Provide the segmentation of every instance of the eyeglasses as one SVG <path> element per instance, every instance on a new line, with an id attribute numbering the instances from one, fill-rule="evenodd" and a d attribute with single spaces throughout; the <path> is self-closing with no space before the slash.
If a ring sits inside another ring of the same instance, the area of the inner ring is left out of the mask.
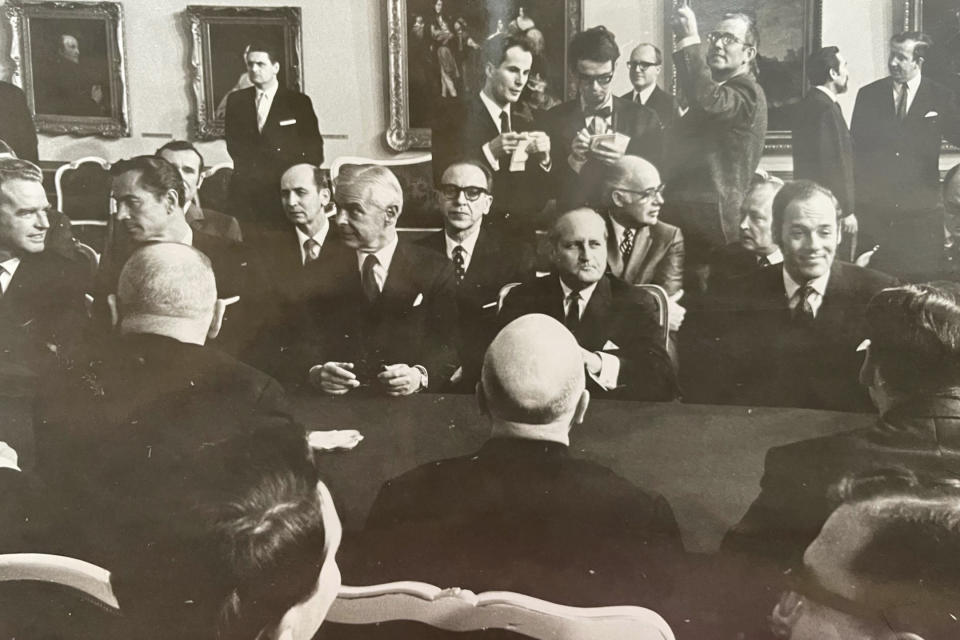
<path id="1" fill-rule="evenodd" d="M 632 71 L 643 70 L 645 71 L 650 68 L 660 66 L 660 64 L 652 62 L 632 61 L 627 63 L 628 68 Z"/>
<path id="2" fill-rule="evenodd" d="M 579 82 L 588 85 L 595 82 L 597 84 L 601 86 L 607 86 L 612 82 L 614 75 L 613 73 L 595 76 L 578 73 L 577 76 Z"/>
<path id="3" fill-rule="evenodd" d="M 663 194 L 666 184 L 661 184 L 657 186 L 643 190 L 635 190 L 619 187 L 615 187 L 616 190 L 631 193 L 638 194 L 641 200 L 651 199 Z"/>
<path id="4" fill-rule="evenodd" d="M 482 195 L 490 193 L 485 188 L 472 186 L 462 187 L 452 184 L 441 184 L 438 190 L 443 197 L 450 200 L 455 200 L 459 197 L 460 193 L 463 193 L 467 201 L 474 202 Z"/>
<path id="5" fill-rule="evenodd" d="M 745 46 L 753 46 L 730 33 L 713 31 L 706 34 L 705 38 L 709 44 L 714 45 L 720 42 L 725 46 L 730 46 L 737 43 L 742 44 Z"/>

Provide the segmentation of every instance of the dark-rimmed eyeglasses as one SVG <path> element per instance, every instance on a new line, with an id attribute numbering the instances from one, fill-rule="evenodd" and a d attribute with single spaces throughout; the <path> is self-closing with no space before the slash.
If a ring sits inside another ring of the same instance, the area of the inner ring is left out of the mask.
<path id="1" fill-rule="evenodd" d="M 614 75 L 611 71 L 611 73 L 600 75 L 588 75 L 580 73 L 577 73 L 578 81 L 583 84 L 589 84 L 594 82 L 601 86 L 607 86 L 612 82 Z"/>
<path id="2" fill-rule="evenodd" d="M 640 199 L 650 199 L 663 194 L 666 184 L 660 184 L 660 185 L 643 190 L 635 190 L 619 187 L 615 187 L 615 190 L 631 193 L 639 195 Z"/>
<path id="3" fill-rule="evenodd" d="M 734 44 L 742 44 L 745 46 L 754 46 L 745 42 L 745 41 L 730 33 L 726 32 L 711 31 L 705 35 L 705 39 L 709 44 L 714 45 L 720 42 L 725 46 L 730 46 Z"/>
<path id="4" fill-rule="evenodd" d="M 489 193 L 485 188 L 473 186 L 462 187 L 458 185 L 450 184 L 441 184 L 438 189 L 439 193 L 446 199 L 451 200 L 457 200 L 461 192 L 463 193 L 467 201 L 472 202 L 478 200 L 480 196 Z"/>
<path id="5" fill-rule="evenodd" d="M 628 68 L 632 71 L 642 70 L 645 71 L 650 68 L 660 66 L 660 64 L 653 62 L 635 61 L 631 61 L 627 63 Z"/>

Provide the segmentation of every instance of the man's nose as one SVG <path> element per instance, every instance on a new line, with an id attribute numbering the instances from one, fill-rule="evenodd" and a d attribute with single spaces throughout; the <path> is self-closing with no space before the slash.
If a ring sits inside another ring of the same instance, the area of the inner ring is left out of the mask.
<path id="1" fill-rule="evenodd" d="M 334 220 L 337 225 L 343 225 L 347 224 L 347 217 L 345 209 L 336 208 L 336 213 L 334 217 Z"/>
<path id="2" fill-rule="evenodd" d="M 116 208 L 116 220 L 122 220 L 129 219 L 130 217 L 128 209 L 126 205 L 122 204 L 118 204 Z"/>
<path id="3" fill-rule="evenodd" d="M 39 211 L 36 217 L 35 223 L 35 227 L 39 229 L 48 229 L 50 225 L 48 215 L 46 211 Z"/>
<path id="4" fill-rule="evenodd" d="M 739 229 L 742 230 L 747 231 L 749 228 L 748 223 L 748 219 L 745 215 L 741 220 L 740 222 Z"/>

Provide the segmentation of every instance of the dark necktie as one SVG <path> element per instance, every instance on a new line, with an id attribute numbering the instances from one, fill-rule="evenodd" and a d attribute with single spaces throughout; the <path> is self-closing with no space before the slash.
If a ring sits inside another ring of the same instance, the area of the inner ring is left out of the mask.
<path id="1" fill-rule="evenodd" d="M 571 292 L 567 298 L 568 304 L 565 316 L 564 325 L 574 334 L 580 323 L 580 304 L 581 298 L 579 292 Z"/>
<path id="2" fill-rule="evenodd" d="M 509 115 L 505 111 L 501 111 L 500 116 L 500 130 L 501 134 L 510 132 L 511 130 L 509 119 Z"/>
<path id="3" fill-rule="evenodd" d="M 634 99 L 633 101 L 638 104 L 643 104 L 640 95 L 640 93 L 635 91 L 634 94 Z"/>
<path id="4" fill-rule="evenodd" d="M 380 293 L 380 289 L 377 283 L 374 271 L 375 266 L 379 264 L 375 254 L 368 254 L 365 258 L 362 267 L 361 275 L 362 287 L 364 294 L 368 301 L 372 303 L 376 301 Z"/>
<path id="5" fill-rule="evenodd" d="M 761 268 L 767 267 L 772 265 L 767 257 L 767 256 L 757 256 L 757 263 Z"/>
<path id="6" fill-rule="evenodd" d="M 906 118 L 907 114 L 908 85 L 905 83 L 900 83 L 900 94 L 897 106 L 897 118 L 902 121 Z"/>
<path id="7" fill-rule="evenodd" d="M 452 260 L 454 265 L 457 284 L 461 283 L 465 276 L 465 260 L 464 258 L 465 250 L 462 245 L 456 245 L 453 250 L 453 256 Z"/>
<path id="8" fill-rule="evenodd" d="M 315 260 L 319 257 L 321 246 L 314 238 L 309 238 L 304 242 L 305 258 L 304 263 L 305 265 Z"/>
<path id="9" fill-rule="evenodd" d="M 811 302 L 811 298 L 816 292 L 812 286 L 808 285 L 804 285 L 796 292 L 797 299 L 797 303 L 793 310 L 793 318 L 799 322 L 808 323 L 812 323 L 815 317 L 813 308 Z"/>
<path id="10" fill-rule="evenodd" d="M 619 249 L 625 261 L 629 257 L 634 247 L 635 233 L 635 229 L 625 228 L 622 239 L 620 244 Z"/>

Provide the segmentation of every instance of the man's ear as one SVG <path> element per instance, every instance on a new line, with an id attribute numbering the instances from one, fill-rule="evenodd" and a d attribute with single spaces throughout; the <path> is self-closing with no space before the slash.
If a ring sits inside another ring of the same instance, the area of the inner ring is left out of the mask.
<path id="1" fill-rule="evenodd" d="M 324 209 L 328 206 L 332 199 L 332 195 L 330 189 L 325 188 L 321 188 L 318 192 L 319 197 L 321 204 Z"/>
<path id="2" fill-rule="evenodd" d="M 400 214 L 400 207 L 395 204 L 387 206 L 385 210 L 387 214 L 387 220 L 395 224 Z"/>
<path id="3" fill-rule="evenodd" d="M 107 297 L 107 304 L 109 309 L 111 322 L 111 327 L 117 327 L 119 322 L 119 314 L 117 298 L 116 294 L 110 293 Z"/>
<path id="4" fill-rule="evenodd" d="M 611 201 L 614 206 L 619 208 L 625 206 L 625 199 L 622 192 L 617 189 L 611 190 Z"/>
<path id="5" fill-rule="evenodd" d="M 581 393 L 577 403 L 571 424 L 571 428 L 574 424 L 582 424 L 590 401 L 590 392 L 585 388 Z"/>
<path id="6" fill-rule="evenodd" d="M 227 307 L 230 303 L 226 300 L 222 299 L 217 299 L 214 306 L 214 310 L 210 325 L 207 332 L 207 338 L 211 340 L 216 338 L 221 330 L 223 318 Z"/>

